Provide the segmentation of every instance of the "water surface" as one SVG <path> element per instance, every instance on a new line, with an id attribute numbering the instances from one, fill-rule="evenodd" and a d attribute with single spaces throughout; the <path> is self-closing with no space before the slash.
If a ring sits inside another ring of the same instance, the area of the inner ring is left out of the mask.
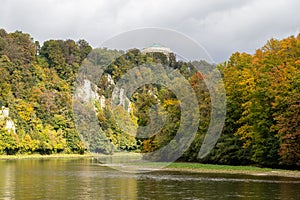
<path id="1" fill-rule="evenodd" d="M 0 161 L 0 199 L 89 199 L 156 199 L 160 200 L 173 199 L 261 199 L 300 199 L 300 179 L 281 177 L 271 177 L 242 175 L 182 172 L 174 171 L 157 171 L 149 173 L 142 173 L 138 174 L 121 172 L 104 166 L 100 166 L 91 159 L 86 158 L 82 159 L 60 159 L 38 160 L 22 160 Z"/>

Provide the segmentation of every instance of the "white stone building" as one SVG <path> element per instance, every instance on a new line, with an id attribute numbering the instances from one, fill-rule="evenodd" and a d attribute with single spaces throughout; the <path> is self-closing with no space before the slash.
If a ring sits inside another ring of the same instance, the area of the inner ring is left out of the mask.
<path id="1" fill-rule="evenodd" d="M 154 44 L 148 47 L 143 49 L 143 50 L 140 52 L 144 54 L 149 53 L 156 53 L 154 52 L 162 53 L 168 57 L 169 57 L 170 54 L 173 53 L 171 49 L 163 46 L 161 44 L 155 43 Z"/>

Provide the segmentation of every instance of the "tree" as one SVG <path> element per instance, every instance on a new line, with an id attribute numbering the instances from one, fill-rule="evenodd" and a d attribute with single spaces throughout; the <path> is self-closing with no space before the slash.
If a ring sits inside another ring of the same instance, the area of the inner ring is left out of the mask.
<path id="1" fill-rule="evenodd" d="M 18 153 L 18 145 L 19 141 L 18 137 L 12 130 L 8 130 L 5 126 L 6 126 L 6 120 L 9 120 L 5 118 L 2 119 L 0 119 L 0 154 L 4 154 L 11 155 L 16 153 L 17 151 Z"/>

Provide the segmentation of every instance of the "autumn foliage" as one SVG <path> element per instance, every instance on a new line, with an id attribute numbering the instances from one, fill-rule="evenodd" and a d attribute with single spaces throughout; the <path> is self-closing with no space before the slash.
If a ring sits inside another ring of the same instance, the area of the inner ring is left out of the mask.
<path id="1" fill-rule="evenodd" d="M 108 66 L 105 72 L 116 82 L 129 70 L 139 65 L 150 63 L 165 65 L 176 70 L 186 78 L 197 96 L 201 115 L 197 133 L 194 140 L 188 149 L 180 159 L 187 161 L 192 161 L 238 165 L 245 164 L 255 164 L 267 166 L 299 168 L 300 164 L 300 35 L 288 37 L 282 40 L 271 39 L 253 54 L 236 52 L 232 54 L 229 60 L 216 66 L 221 72 L 226 91 L 226 119 L 222 134 L 215 147 L 206 158 L 200 159 L 197 156 L 210 121 L 211 100 L 205 81 L 207 74 L 196 71 L 195 64 L 206 65 L 204 61 L 185 62 L 177 60 L 174 54 L 167 59 L 165 55 L 155 54 L 144 55 L 137 49 L 125 53 Z M 72 40 L 52 40 L 46 41 L 40 46 L 39 42 L 33 40 L 30 35 L 20 32 L 8 33 L 0 28 L 0 106 L 8 107 L 17 130 L 15 134 L 5 129 L 5 121 L 0 120 L 0 154 L 27 154 L 36 153 L 47 154 L 64 152 L 69 153 L 82 153 L 86 150 L 80 139 L 75 127 L 72 110 L 72 96 L 74 89 L 74 82 L 81 64 L 92 49 L 86 41 L 82 40 L 76 42 Z M 101 146 L 108 144 L 101 143 L 102 138 L 96 138 L 93 148 L 100 152 L 111 152 L 114 148 L 140 152 L 152 152 L 169 143 L 176 133 L 179 126 L 181 113 L 179 102 L 174 93 L 163 86 L 148 84 L 136 90 L 131 99 L 131 109 L 130 114 L 119 109 L 118 116 L 113 116 L 109 106 L 102 108 L 98 107 L 97 119 L 105 135 L 115 147 Z M 136 135 L 127 133 L 115 124 L 116 119 L 130 125 L 128 130 L 132 132 L 136 127 L 150 125 L 149 110 L 156 104 L 160 104 L 161 108 L 155 111 L 167 117 L 163 128 L 151 137 L 139 139 Z M 108 60 L 122 53 L 115 50 L 97 49 L 91 53 L 102 55 L 92 62 L 100 66 Z M 111 99 L 111 86 L 104 76 L 99 79 L 99 95 L 105 97 L 108 105 Z M 139 71 L 135 74 L 137 79 L 145 72 Z"/>

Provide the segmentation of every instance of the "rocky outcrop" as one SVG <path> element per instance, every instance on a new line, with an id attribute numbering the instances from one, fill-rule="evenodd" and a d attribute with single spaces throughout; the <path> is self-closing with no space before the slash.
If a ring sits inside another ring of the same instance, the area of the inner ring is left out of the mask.
<path id="1" fill-rule="evenodd" d="M 0 114 L 0 118 L 1 122 L 3 119 L 6 123 L 5 124 L 5 129 L 9 131 L 12 131 L 15 135 L 16 131 L 15 125 L 13 121 L 9 116 L 9 108 L 7 108 L 3 106 L 2 106 Z"/>
<path id="2" fill-rule="evenodd" d="M 83 103 L 92 102 L 96 102 L 97 100 L 100 104 L 100 107 L 103 109 L 106 105 L 107 102 L 110 102 L 110 98 L 103 95 L 105 93 L 103 88 L 99 88 L 98 86 L 87 79 L 84 79 L 81 85 L 77 87 L 76 94 L 75 92 L 76 98 L 76 99 L 81 101 Z M 106 86 L 110 91 L 111 95 L 111 99 L 113 102 L 115 106 L 122 106 L 129 114 L 132 110 L 132 103 L 128 97 L 126 96 L 125 91 L 123 88 L 118 88 L 114 82 L 110 74 L 105 74 L 104 77 L 104 81 Z"/>

